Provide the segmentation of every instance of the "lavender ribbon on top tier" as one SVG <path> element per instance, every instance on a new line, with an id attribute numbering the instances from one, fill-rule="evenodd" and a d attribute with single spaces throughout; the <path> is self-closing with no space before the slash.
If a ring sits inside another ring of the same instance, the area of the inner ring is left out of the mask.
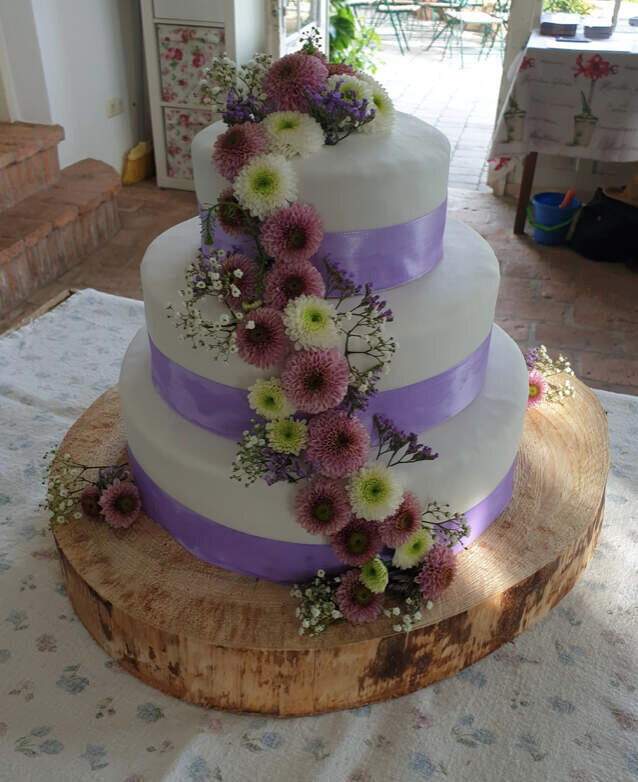
<path id="1" fill-rule="evenodd" d="M 428 214 L 405 223 L 381 228 L 355 231 L 325 233 L 319 250 L 311 260 L 321 273 L 325 272 L 322 260 L 327 256 L 337 263 L 359 286 L 370 282 L 374 291 L 395 287 L 419 278 L 435 266 L 442 259 L 447 200 Z M 218 224 L 214 226 L 214 249 L 241 252 L 250 256 L 254 254 L 254 243 L 247 237 L 230 237 Z M 205 243 L 207 230 L 203 230 L 201 244 L 202 256 L 209 257 L 213 246 Z M 200 217 L 203 228 L 208 220 L 213 221 L 208 209 L 200 205 Z"/>

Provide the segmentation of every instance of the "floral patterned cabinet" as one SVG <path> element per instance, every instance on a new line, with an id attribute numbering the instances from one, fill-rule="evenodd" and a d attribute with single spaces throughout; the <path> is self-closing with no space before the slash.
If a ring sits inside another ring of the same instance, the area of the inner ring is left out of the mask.
<path id="1" fill-rule="evenodd" d="M 240 62 L 248 61 L 255 51 L 266 51 L 266 10 L 262 0 L 141 0 L 145 55 L 158 186 L 194 190 L 190 150 L 192 139 L 201 130 L 219 117 L 199 102 L 196 90 L 205 68 L 212 58 L 224 53 Z"/>

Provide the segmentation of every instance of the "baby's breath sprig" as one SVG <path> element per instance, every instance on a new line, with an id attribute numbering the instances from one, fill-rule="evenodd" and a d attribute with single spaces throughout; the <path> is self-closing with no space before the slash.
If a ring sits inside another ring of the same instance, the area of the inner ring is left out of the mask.
<path id="1" fill-rule="evenodd" d="M 560 353 L 557 359 L 552 359 L 549 355 L 545 344 L 529 349 L 525 354 L 525 360 L 529 370 L 535 369 L 543 375 L 547 382 L 548 389 L 544 400 L 550 403 L 564 404 L 566 399 L 575 397 L 575 389 L 570 379 L 574 374 L 569 359 Z M 559 379 L 558 375 L 568 375 L 563 379 Z"/>
<path id="2" fill-rule="evenodd" d="M 238 67 L 226 54 L 213 59 L 210 66 L 204 70 L 203 76 L 195 92 L 195 97 L 203 105 L 209 106 L 218 113 L 226 113 L 228 109 L 228 97 L 231 96 L 233 101 L 252 109 L 255 115 L 250 117 L 251 111 L 242 112 L 236 117 L 236 121 L 257 121 L 261 119 L 259 107 L 263 105 L 266 97 L 261 88 L 262 79 L 272 63 L 272 56 L 258 52 L 251 61 Z M 223 120 L 228 121 L 226 115 Z"/>
<path id="3" fill-rule="evenodd" d="M 414 433 L 407 433 L 399 430 L 391 420 L 383 416 L 374 414 L 373 419 L 373 424 L 377 435 L 378 441 L 376 460 L 385 460 L 388 467 L 434 459 L 438 458 L 438 453 L 434 453 L 430 447 L 418 442 L 418 436 Z"/>
<path id="4" fill-rule="evenodd" d="M 57 525 L 69 523 L 73 519 L 78 519 L 82 517 L 78 504 L 79 495 L 87 485 L 94 485 L 101 491 L 116 480 L 125 481 L 129 479 L 128 463 L 118 465 L 84 465 L 73 459 L 69 453 L 62 454 L 56 450 L 50 450 L 43 455 L 47 468 L 43 483 L 47 488 L 46 498 L 40 506 L 49 513 L 49 525 L 52 530 Z"/>
<path id="5" fill-rule="evenodd" d="M 302 455 L 277 451 L 269 444 L 268 435 L 268 424 L 251 418 L 252 429 L 244 431 L 242 440 L 238 444 L 238 449 L 232 465 L 231 478 L 243 483 L 247 487 L 259 479 L 263 479 L 269 486 L 282 481 L 292 483 L 311 477 L 313 473 L 313 466 L 304 459 Z"/>
<path id="6" fill-rule="evenodd" d="M 319 636 L 329 625 L 343 617 L 336 604 L 335 595 L 341 581 L 340 576 L 332 577 L 327 576 L 323 570 L 318 570 L 315 578 L 305 584 L 299 585 L 295 584 L 289 593 L 300 602 L 295 613 L 300 622 L 299 635 Z"/>
<path id="7" fill-rule="evenodd" d="M 432 499 L 425 504 L 422 514 L 422 520 L 423 526 L 429 529 L 439 539 L 444 539 L 450 548 L 470 534 L 471 528 L 464 514 L 451 512 L 449 504 L 440 504 Z"/>

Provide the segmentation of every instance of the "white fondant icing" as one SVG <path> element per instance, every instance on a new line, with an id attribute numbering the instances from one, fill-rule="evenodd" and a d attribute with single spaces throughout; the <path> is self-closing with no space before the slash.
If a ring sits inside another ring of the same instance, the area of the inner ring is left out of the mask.
<path id="1" fill-rule="evenodd" d="M 309 535 L 295 521 L 291 506 L 298 487 L 282 483 L 269 487 L 261 480 L 247 488 L 229 478 L 237 444 L 189 423 L 172 410 L 159 396 L 152 385 L 147 334 L 142 329 L 131 343 L 123 363 L 119 386 L 122 414 L 130 448 L 144 470 L 162 489 L 189 508 L 208 518 L 242 532 L 278 540 L 315 544 L 327 542 L 323 537 Z M 453 510 L 468 510 L 491 493 L 506 474 L 516 454 L 521 436 L 528 392 L 527 372 L 520 350 L 506 333 L 495 326 L 490 350 L 487 377 L 483 390 L 471 405 L 451 419 L 427 432 L 423 440 L 441 454 L 437 460 L 398 467 L 405 486 L 423 499 L 432 498 L 449 503 Z"/>
<path id="2" fill-rule="evenodd" d="M 456 365 L 480 345 L 489 333 L 493 319 L 499 279 L 498 263 L 489 245 L 476 232 L 457 220 L 448 219 L 444 243 L 444 257 L 436 267 L 418 280 L 382 293 L 393 312 L 395 320 L 389 327 L 400 343 L 390 373 L 381 379 L 378 389 L 383 390 L 405 386 L 436 375 Z M 273 370 L 262 371 L 245 363 L 238 356 L 231 356 L 228 362 L 215 361 L 211 353 L 204 349 L 193 350 L 190 343 L 178 341 L 180 334 L 173 320 L 168 318 L 167 303 L 179 307 L 182 303 L 177 291 L 185 286 L 184 273 L 186 267 L 195 257 L 198 232 L 198 217 L 173 227 L 156 238 L 146 252 L 141 268 L 147 326 L 154 343 L 163 354 L 192 372 L 230 386 L 246 388 L 259 378 L 272 376 Z M 205 316 L 217 319 L 224 310 L 223 305 L 209 298 L 201 307 Z"/>
<path id="3" fill-rule="evenodd" d="M 391 134 L 353 134 L 335 146 L 323 146 L 317 153 L 306 159 L 291 160 L 298 177 L 299 200 L 313 204 L 320 214 L 326 232 L 352 231 L 384 227 L 403 223 L 430 213 L 446 199 L 450 146 L 448 140 L 441 132 L 413 116 L 398 112 Z M 195 183 L 198 200 L 205 205 L 215 204 L 220 193 L 230 184 L 217 173 L 211 158 L 214 141 L 227 128 L 220 120 L 196 135 L 191 146 Z"/>

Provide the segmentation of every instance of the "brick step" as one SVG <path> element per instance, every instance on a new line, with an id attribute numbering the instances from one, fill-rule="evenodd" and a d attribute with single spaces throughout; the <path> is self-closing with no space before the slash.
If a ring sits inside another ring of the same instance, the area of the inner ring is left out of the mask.
<path id="1" fill-rule="evenodd" d="M 44 285 L 54 280 L 77 263 L 86 254 L 96 249 L 113 236 L 120 229 L 116 197 L 120 187 L 120 176 L 112 167 L 100 161 L 87 159 L 63 169 L 58 182 L 24 200 L 0 214 L 0 312 L 7 312 Z"/>
<path id="2" fill-rule="evenodd" d="M 57 145 L 64 139 L 64 129 L 58 125 L 40 125 L 29 123 L 18 122 L 14 123 L 0 123 L 0 212 L 9 208 L 59 180 L 60 174 Z"/>

